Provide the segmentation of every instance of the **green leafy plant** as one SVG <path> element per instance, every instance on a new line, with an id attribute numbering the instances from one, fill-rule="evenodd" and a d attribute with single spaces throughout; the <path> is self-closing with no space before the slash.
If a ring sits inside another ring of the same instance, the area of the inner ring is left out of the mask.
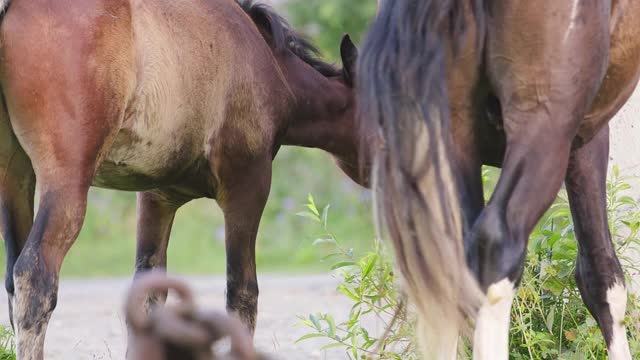
<path id="1" fill-rule="evenodd" d="M 10 329 L 0 325 L 0 360 L 16 360 L 15 348 L 15 344 L 14 340 L 13 333 Z"/>
<path id="2" fill-rule="evenodd" d="M 512 313 L 512 328 L 510 333 L 511 359 L 607 359 L 605 342 L 595 320 L 588 312 L 581 299 L 574 277 L 578 249 L 566 193 L 563 189 L 554 204 L 535 229 L 530 238 L 526 265 L 522 282 L 515 300 Z M 607 186 L 608 210 L 610 226 L 616 249 L 627 277 L 627 284 L 631 284 L 631 275 L 639 270 L 628 255 L 640 245 L 640 209 L 638 203 L 625 193 L 630 189 L 629 178 L 620 176 L 618 169 L 614 168 L 613 174 Z M 640 356 L 640 310 L 637 295 L 629 294 L 626 322 L 633 358 Z"/>
<path id="3" fill-rule="evenodd" d="M 561 190 L 556 201 L 531 234 L 522 282 L 513 305 L 510 336 L 510 359 L 607 359 L 606 346 L 596 322 L 583 304 L 574 277 L 577 253 L 577 246 L 566 192 Z M 310 328 L 310 332 L 297 341 L 321 337 L 329 340 L 325 348 L 342 346 L 350 359 L 412 359 L 417 357 L 414 341 L 414 318 L 404 305 L 404 297 L 396 283 L 392 262 L 385 247 L 376 240 L 371 252 L 358 257 L 329 231 L 329 206 L 319 211 L 313 198 L 309 196 L 305 211 L 298 214 L 309 219 L 320 228 L 320 234 L 314 245 L 329 253 L 322 259 L 339 277 L 341 283 L 338 289 L 354 304 L 347 320 L 337 322 L 330 313 L 317 313 L 301 318 L 301 324 Z M 631 275 L 640 273 L 630 254 L 640 250 L 640 204 L 628 195 L 630 178 L 621 176 L 615 167 L 607 186 L 608 212 L 612 236 L 629 285 L 631 284 Z M 632 356 L 640 359 L 640 300 L 637 295 L 630 293 L 625 320 Z M 483 174 L 487 192 L 490 193 L 498 173 L 495 169 L 484 169 Z M 468 340 L 461 342 L 461 357 L 470 356 L 471 352 Z M 387 328 L 386 332 L 376 332 L 370 319 Z"/>
<path id="4" fill-rule="evenodd" d="M 312 243 L 318 247 L 322 247 L 329 253 L 321 259 L 330 264 L 330 268 L 341 280 L 338 290 L 350 299 L 352 306 L 348 318 L 338 322 L 330 313 L 319 312 L 300 318 L 300 324 L 309 327 L 311 331 L 296 341 L 301 341 L 312 338 L 325 338 L 329 341 L 321 350 L 333 347 L 343 347 L 349 359 L 377 358 L 382 359 L 411 359 L 416 358 L 413 337 L 413 322 L 406 310 L 404 296 L 400 294 L 394 279 L 393 265 L 381 243 L 375 240 L 373 250 L 360 256 L 356 256 L 352 248 L 345 247 L 329 230 L 329 208 L 328 204 L 320 212 L 313 197 L 309 195 L 306 210 L 297 214 L 313 221 L 319 228 L 318 238 Z"/>

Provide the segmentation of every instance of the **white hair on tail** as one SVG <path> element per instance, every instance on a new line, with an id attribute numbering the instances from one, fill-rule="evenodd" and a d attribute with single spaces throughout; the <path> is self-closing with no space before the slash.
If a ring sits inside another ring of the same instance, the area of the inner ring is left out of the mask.
<path id="1" fill-rule="evenodd" d="M 12 0 L 0 0 L 0 15 L 4 15 L 11 1 Z"/>

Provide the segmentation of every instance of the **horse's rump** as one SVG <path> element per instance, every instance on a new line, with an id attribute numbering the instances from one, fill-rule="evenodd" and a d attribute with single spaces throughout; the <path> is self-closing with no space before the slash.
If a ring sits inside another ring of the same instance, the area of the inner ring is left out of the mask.
<path id="1" fill-rule="evenodd" d="M 92 109 L 103 108 L 110 122 L 103 125 L 105 131 L 116 127 L 117 133 L 101 151 L 102 165 L 98 170 L 94 185 L 125 190 L 145 190 L 190 174 L 185 171 L 220 146 L 230 151 L 242 150 L 248 153 L 259 153 L 270 147 L 273 136 L 272 119 L 276 116 L 274 103 L 281 104 L 280 97 L 289 95 L 271 50 L 252 21 L 237 3 L 227 0 L 156 1 L 122 0 L 60 1 L 37 0 L 33 2 L 14 0 L 3 24 L 4 82 L 2 86 L 14 119 L 28 119 L 29 124 L 19 120 L 15 127 L 17 132 L 30 132 L 31 127 L 45 127 L 42 123 L 52 111 L 41 108 L 60 103 L 53 101 L 58 95 L 44 95 L 48 91 L 62 93 L 71 98 L 84 97 Z M 43 99 L 36 100 L 24 92 L 43 94 Z M 55 126 L 60 120 L 51 120 L 49 126 Z M 33 145 L 23 144 L 28 151 Z M 13 103 L 14 98 L 23 104 Z"/>

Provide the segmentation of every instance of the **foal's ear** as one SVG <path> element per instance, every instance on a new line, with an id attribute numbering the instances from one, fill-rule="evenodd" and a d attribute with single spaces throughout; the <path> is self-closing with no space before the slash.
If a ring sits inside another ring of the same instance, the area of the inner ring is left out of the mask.
<path id="1" fill-rule="evenodd" d="M 355 74 L 355 70 L 358 57 L 358 51 L 356 47 L 353 43 L 349 35 L 345 34 L 342 39 L 341 45 L 340 49 L 343 66 L 343 75 L 346 81 L 350 86 L 354 86 Z"/>

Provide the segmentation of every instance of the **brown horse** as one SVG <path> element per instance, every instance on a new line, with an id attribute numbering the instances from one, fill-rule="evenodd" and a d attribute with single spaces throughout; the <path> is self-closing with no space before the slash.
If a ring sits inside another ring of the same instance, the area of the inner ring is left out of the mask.
<path id="1" fill-rule="evenodd" d="M 230 0 L 141 1 L 137 0 L 15 0 L 2 3 L 0 82 L 3 102 L 0 112 L 0 208 L 2 233 L 7 251 L 6 287 L 9 297 L 9 311 L 17 338 L 17 352 L 20 359 L 42 359 L 46 325 L 56 305 L 59 271 L 65 255 L 74 242 L 82 225 L 90 186 L 139 192 L 136 273 L 166 266 L 166 250 L 175 213 L 179 207 L 194 198 L 215 198 L 224 211 L 227 258 L 227 306 L 253 331 L 255 324 L 258 291 L 255 261 L 255 243 L 259 222 L 270 189 L 271 163 L 281 144 L 321 148 L 332 154 L 347 173 L 357 179 L 358 142 L 352 84 L 357 51 L 347 36 L 342 42 L 343 71 L 316 59 L 314 48 L 290 29 L 283 19 L 264 6 Z M 34 191 L 37 183 L 40 194 L 39 207 L 34 221 Z"/>
<path id="2" fill-rule="evenodd" d="M 579 243 L 576 277 L 582 297 L 603 331 L 611 359 L 631 359 L 623 322 L 626 304 L 626 292 L 623 274 L 613 248 L 606 218 L 606 176 L 608 157 L 608 122 L 628 99 L 640 77 L 640 27 L 634 19 L 640 12 L 640 3 L 623 1 L 573 1 L 396 0 L 384 1 L 361 54 L 358 102 L 365 124 L 378 127 L 383 145 L 375 152 L 376 170 L 374 177 L 386 223 L 395 245 L 399 262 L 430 337 L 428 353 L 434 357 L 451 359 L 463 315 L 475 316 L 474 357 L 480 359 L 507 359 L 509 318 L 515 287 L 520 281 L 528 236 L 565 179 Z M 484 163 L 504 167 L 494 193 L 486 207 L 483 200 L 480 166 Z"/>

